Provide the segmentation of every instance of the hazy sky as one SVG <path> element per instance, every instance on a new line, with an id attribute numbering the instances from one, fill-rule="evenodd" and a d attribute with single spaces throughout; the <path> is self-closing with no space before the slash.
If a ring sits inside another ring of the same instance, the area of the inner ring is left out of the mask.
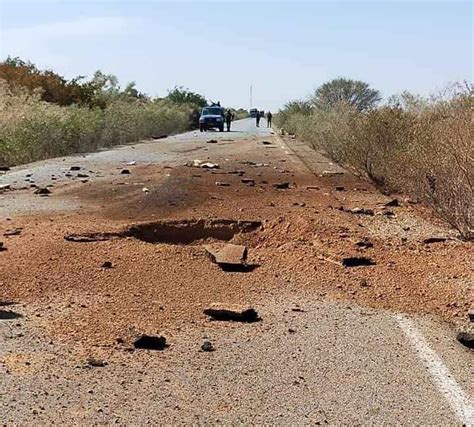
<path id="1" fill-rule="evenodd" d="M 253 85 L 253 105 L 260 108 L 276 110 L 288 100 L 305 97 L 320 84 L 334 77 L 345 76 L 367 81 L 386 96 L 405 90 L 426 94 L 440 89 L 451 81 L 472 80 L 473 42 L 472 37 L 473 11 L 472 2 L 442 1 L 431 2 L 391 1 L 298 2 L 242 1 L 174 2 L 152 1 L 50 1 L 0 0 L 1 27 L 0 55 L 3 60 L 8 54 L 30 60 L 40 67 L 49 67 L 69 78 L 78 75 L 90 75 L 97 69 L 117 75 L 123 85 L 128 81 L 135 81 L 139 89 L 151 95 L 165 95 L 169 88 L 182 85 L 205 95 L 208 99 L 220 100 L 224 105 L 249 108 L 249 85 Z"/>

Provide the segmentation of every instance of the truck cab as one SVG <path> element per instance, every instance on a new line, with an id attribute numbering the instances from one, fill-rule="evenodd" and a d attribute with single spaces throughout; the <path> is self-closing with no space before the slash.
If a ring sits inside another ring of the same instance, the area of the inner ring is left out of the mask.
<path id="1" fill-rule="evenodd" d="M 206 131 L 212 128 L 219 129 L 220 133 L 224 131 L 224 109 L 220 105 L 215 104 L 203 108 L 199 120 L 199 128 L 201 132 Z"/>

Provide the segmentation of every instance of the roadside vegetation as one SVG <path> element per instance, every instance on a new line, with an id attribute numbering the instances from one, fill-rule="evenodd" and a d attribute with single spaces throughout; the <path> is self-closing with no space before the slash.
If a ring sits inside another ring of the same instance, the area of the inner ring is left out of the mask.
<path id="1" fill-rule="evenodd" d="M 440 94 L 425 98 L 405 92 L 391 97 L 382 105 L 380 93 L 362 82 L 345 79 L 336 79 L 321 86 L 307 100 L 290 102 L 277 115 L 274 122 L 286 131 L 294 134 L 314 147 L 325 151 L 332 159 L 374 182 L 385 193 L 397 192 L 407 194 L 415 200 L 428 203 L 438 215 L 459 231 L 462 237 L 469 240 L 474 239 L 474 145 L 472 141 L 472 111 L 474 94 L 472 85 L 467 83 L 454 85 Z"/>
<path id="2" fill-rule="evenodd" d="M 80 76 L 69 81 L 50 70 L 42 71 L 33 64 L 17 58 L 9 58 L 0 64 L 0 165 L 10 166 L 33 161 L 80 152 L 89 152 L 100 148 L 123 144 L 146 138 L 183 131 L 194 127 L 198 120 L 200 108 L 206 104 L 206 98 L 181 87 L 176 87 L 163 98 L 152 98 L 137 90 L 134 83 L 129 83 L 122 89 L 116 77 L 97 71 L 89 81 Z"/>

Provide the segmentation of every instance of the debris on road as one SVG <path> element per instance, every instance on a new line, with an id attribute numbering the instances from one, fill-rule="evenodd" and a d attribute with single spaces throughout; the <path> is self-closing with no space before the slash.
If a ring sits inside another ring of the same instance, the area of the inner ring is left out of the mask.
<path id="1" fill-rule="evenodd" d="M 474 322 L 474 308 L 471 308 L 468 312 L 468 317 L 470 322 Z"/>
<path id="2" fill-rule="evenodd" d="M 207 143 L 214 144 L 219 142 L 215 139 L 212 139 L 205 142 Z"/>
<path id="3" fill-rule="evenodd" d="M 0 165 L 0 170 L 1 172 L 5 172 L 10 171 L 10 167 L 9 167 L 5 165 Z"/>
<path id="4" fill-rule="evenodd" d="M 253 179 L 249 178 L 242 178 L 241 181 L 241 183 L 246 184 L 248 186 L 253 186 L 255 185 L 255 181 Z"/>
<path id="5" fill-rule="evenodd" d="M 252 323 L 261 320 L 257 312 L 254 308 L 247 306 L 230 305 L 215 303 L 203 310 L 203 313 L 209 316 L 214 320 L 219 321 L 231 321 L 247 323 Z"/>
<path id="6" fill-rule="evenodd" d="M 105 367 L 107 364 L 107 362 L 101 359 L 96 358 L 92 357 L 88 357 L 86 362 L 89 367 Z"/>
<path id="7" fill-rule="evenodd" d="M 284 182 L 280 183 L 276 183 L 272 185 L 273 188 L 278 189 L 289 189 L 290 183 L 288 182 Z"/>
<path id="8" fill-rule="evenodd" d="M 136 161 L 132 161 L 125 163 L 129 166 L 131 166 L 136 165 Z"/>
<path id="9" fill-rule="evenodd" d="M 215 185 L 218 186 L 225 187 L 229 187 L 230 185 L 230 183 L 226 182 L 220 182 L 219 181 L 215 182 Z"/>
<path id="10" fill-rule="evenodd" d="M 186 163 L 186 166 L 191 167 L 198 167 L 208 169 L 219 169 L 220 167 L 217 163 L 207 162 L 197 159 L 196 159 Z"/>
<path id="11" fill-rule="evenodd" d="M 386 207 L 399 207 L 400 205 L 399 199 L 395 198 L 386 203 L 385 204 Z"/>
<path id="12" fill-rule="evenodd" d="M 64 237 L 65 240 L 73 242 L 81 242 L 87 243 L 92 242 L 105 241 L 109 240 L 116 235 L 112 233 L 90 233 L 88 234 L 69 234 L 65 236 Z"/>
<path id="13" fill-rule="evenodd" d="M 149 191 L 150 190 L 146 187 L 143 187 L 142 190 L 142 192 L 148 193 Z"/>
<path id="14" fill-rule="evenodd" d="M 133 346 L 137 349 L 159 350 L 163 350 L 168 347 L 166 342 L 166 338 L 162 336 L 155 336 L 143 334 L 136 338 L 133 342 Z"/>
<path id="15" fill-rule="evenodd" d="M 10 184 L 0 184 L 0 193 L 6 192 L 5 191 L 10 189 Z"/>
<path id="16" fill-rule="evenodd" d="M 247 250 L 246 246 L 241 245 L 229 244 L 222 244 L 204 245 L 204 248 L 213 261 L 221 267 L 246 265 L 245 264 L 247 257 Z"/>
<path id="17" fill-rule="evenodd" d="M 465 346 L 470 349 L 474 349 L 474 324 L 473 326 L 472 323 L 466 326 L 458 332 L 457 337 L 456 337 L 459 342 Z"/>
<path id="18" fill-rule="evenodd" d="M 346 267 L 371 266 L 377 264 L 371 258 L 367 257 L 344 257 L 342 261 L 342 265 Z"/>
<path id="19" fill-rule="evenodd" d="M 21 228 L 13 228 L 15 229 L 10 229 L 6 230 L 3 234 L 5 236 L 15 236 L 21 234 L 21 233 L 23 229 Z"/>
<path id="20" fill-rule="evenodd" d="M 40 188 L 38 188 L 34 193 L 41 196 L 47 196 L 52 193 L 51 192 L 48 188 L 44 187 Z"/>
<path id="21" fill-rule="evenodd" d="M 438 236 L 432 236 L 434 237 L 425 238 L 423 241 L 424 244 L 428 244 L 445 242 L 447 239 L 446 237 Z"/>
<path id="22" fill-rule="evenodd" d="M 168 135 L 167 134 L 164 134 L 160 135 L 152 135 L 152 137 L 151 138 L 156 140 L 159 139 L 163 139 L 168 137 Z"/>
<path id="23" fill-rule="evenodd" d="M 321 176 L 328 176 L 339 175 L 343 175 L 343 172 L 334 171 L 326 170 L 322 172 Z"/>
<path id="24" fill-rule="evenodd" d="M 336 186 L 335 189 L 337 191 L 342 192 L 340 191 L 345 191 L 345 187 L 341 186 Z"/>
<path id="25" fill-rule="evenodd" d="M 78 173 L 77 176 L 79 178 L 88 178 L 89 176 L 88 174 L 80 173 Z"/>
<path id="26" fill-rule="evenodd" d="M 367 208 L 362 208 L 356 207 L 345 211 L 347 212 L 358 215 L 363 215 L 374 216 L 375 214 L 373 209 Z"/>
<path id="27" fill-rule="evenodd" d="M 77 171 L 81 170 L 81 167 L 79 166 L 71 166 L 70 169 L 70 171 Z"/>
<path id="28" fill-rule="evenodd" d="M 370 241 L 367 239 L 363 239 L 363 240 L 355 242 L 355 246 L 366 249 L 369 248 L 373 248 L 374 244 Z"/>
<path id="29" fill-rule="evenodd" d="M 318 190 L 321 189 L 317 186 L 306 186 L 305 189 L 308 190 Z"/>
<path id="30" fill-rule="evenodd" d="M 4 243 L 0 241 L 0 252 L 5 251 L 8 249 L 4 246 Z"/>
<path id="31" fill-rule="evenodd" d="M 113 268 L 113 266 L 112 262 L 108 261 L 105 261 L 101 266 L 101 268 L 105 269 L 109 269 Z"/>
<path id="32" fill-rule="evenodd" d="M 122 169 L 120 173 L 121 174 L 130 174 L 130 170 L 128 169 Z"/>
<path id="33" fill-rule="evenodd" d="M 262 141 L 262 144 L 268 146 L 274 145 L 269 141 Z"/>
<path id="34" fill-rule="evenodd" d="M 236 171 L 231 171 L 227 173 L 230 174 L 234 174 L 239 176 L 243 176 L 245 173 L 245 171 L 241 170 L 234 170 Z"/>
<path id="35" fill-rule="evenodd" d="M 212 352 L 216 350 L 216 349 L 212 343 L 213 342 L 208 341 L 204 341 L 204 342 L 201 346 L 201 351 L 206 352 Z"/>

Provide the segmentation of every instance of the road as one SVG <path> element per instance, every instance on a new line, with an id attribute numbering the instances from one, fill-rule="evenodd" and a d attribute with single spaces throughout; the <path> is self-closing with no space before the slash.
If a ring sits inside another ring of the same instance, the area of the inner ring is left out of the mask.
<path id="1" fill-rule="evenodd" d="M 263 122 L 257 130 L 252 119 L 233 123 L 233 132 L 191 132 L 90 154 L 44 161 L 15 168 L 0 178 L 12 188 L 0 196 L 1 238 L 7 250 L 0 253 L 0 303 L 13 302 L 0 308 L 0 421 L 7 424 L 146 424 L 339 424 L 474 425 L 473 354 L 454 339 L 473 300 L 470 272 L 472 247 L 455 239 L 431 245 L 421 243 L 427 236 L 453 234 L 421 207 L 404 201 L 387 215 L 385 203 L 391 200 L 296 139 L 280 137 Z M 250 270 L 229 272 L 212 263 L 197 237 L 196 220 L 251 220 L 262 222 L 259 230 L 234 235 L 230 241 L 248 246 Z M 202 309 L 214 302 L 254 306 L 262 321 L 251 323 L 209 321 Z M 165 336 L 170 346 L 162 351 L 130 349 L 116 340 L 133 331 Z M 68 234 L 121 232 L 124 237 L 85 243 L 64 240 Z M 173 243 L 160 241 L 155 229 L 170 221 L 182 221 Z M 373 259 L 374 265 L 348 268 L 340 261 L 349 256 L 364 256 Z M 215 170 L 189 166 L 194 160 L 219 164 Z M 354 207 L 373 208 L 375 215 L 355 215 L 349 210 Z M 35 194 L 31 184 L 52 190 L 47 198 Z M 214 344 L 214 352 L 203 352 L 200 345 L 207 340 Z M 122 233 L 149 222 L 142 234 Z M 90 366 L 90 357 L 104 362 L 105 366 Z M 276 189 L 273 184 L 288 183 L 288 189 Z M 114 268 L 100 268 L 108 260 Z M 16 228 L 19 234 L 4 236 Z"/>

